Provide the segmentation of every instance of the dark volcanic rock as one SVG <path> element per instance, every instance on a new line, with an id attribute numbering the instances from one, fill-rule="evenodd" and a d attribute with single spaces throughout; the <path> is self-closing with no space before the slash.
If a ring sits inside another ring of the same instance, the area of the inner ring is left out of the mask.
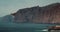
<path id="1" fill-rule="evenodd" d="M 55 3 L 44 7 L 40 7 L 38 6 L 29 8 L 19 9 L 16 13 L 15 18 L 14 18 L 16 23 L 60 23 L 60 3 Z"/>

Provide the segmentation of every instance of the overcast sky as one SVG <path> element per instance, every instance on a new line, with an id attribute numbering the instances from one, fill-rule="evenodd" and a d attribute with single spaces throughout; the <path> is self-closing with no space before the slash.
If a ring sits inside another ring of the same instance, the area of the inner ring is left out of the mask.
<path id="1" fill-rule="evenodd" d="M 19 9 L 30 7 L 37 6 L 37 5 L 41 6 L 45 6 L 52 3 L 60 2 L 60 0 L 0 0 L 0 17 L 3 16 L 10 14 L 15 12 Z"/>

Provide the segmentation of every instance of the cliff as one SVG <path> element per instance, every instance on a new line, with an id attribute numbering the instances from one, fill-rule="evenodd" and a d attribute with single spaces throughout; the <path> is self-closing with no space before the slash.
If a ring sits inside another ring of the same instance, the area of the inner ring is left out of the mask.
<path id="1" fill-rule="evenodd" d="M 20 23 L 60 23 L 60 3 L 54 3 L 43 7 L 39 7 L 39 6 L 27 8 L 21 9 L 18 10 L 14 16 L 16 17 L 14 19 L 16 20 L 13 22 Z"/>

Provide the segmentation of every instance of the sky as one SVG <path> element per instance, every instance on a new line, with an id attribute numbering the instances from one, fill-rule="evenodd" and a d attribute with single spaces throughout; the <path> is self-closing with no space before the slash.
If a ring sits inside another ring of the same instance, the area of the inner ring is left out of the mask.
<path id="1" fill-rule="evenodd" d="M 0 0 L 0 17 L 13 13 L 15 13 L 17 10 L 30 7 L 38 6 L 39 5 L 41 7 L 48 5 L 53 3 L 60 2 L 60 0 Z"/>

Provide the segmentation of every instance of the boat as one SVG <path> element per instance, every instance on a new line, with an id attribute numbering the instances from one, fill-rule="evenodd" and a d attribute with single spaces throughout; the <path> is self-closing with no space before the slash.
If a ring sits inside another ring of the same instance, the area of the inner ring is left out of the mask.
<path id="1" fill-rule="evenodd" d="M 55 25 L 57 26 L 52 26 L 48 27 L 48 31 L 51 32 L 60 32 L 60 25 Z"/>

